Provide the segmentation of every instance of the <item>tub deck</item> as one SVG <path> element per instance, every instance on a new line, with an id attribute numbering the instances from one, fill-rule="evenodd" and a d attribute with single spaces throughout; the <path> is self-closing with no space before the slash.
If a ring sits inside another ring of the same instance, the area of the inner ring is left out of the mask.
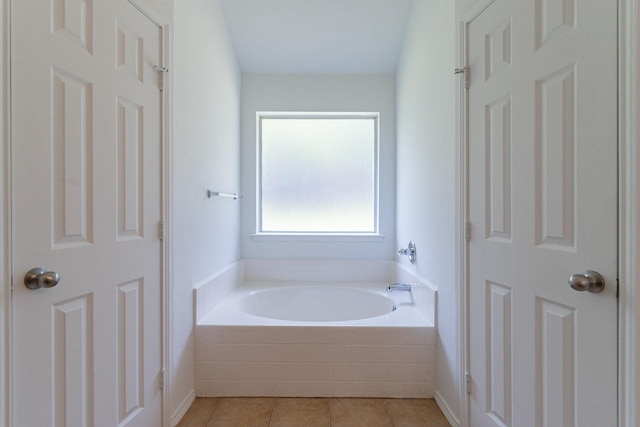
<path id="1" fill-rule="evenodd" d="M 243 298 L 255 291 L 275 288 L 273 283 L 254 282 L 244 284 L 236 288 L 212 309 L 199 318 L 197 325 L 291 326 L 326 327 L 362 326 L 367 327 L 433 327 L 433 318 L 429 316 L 429 310 L 423 308 L 420 300 L 416 302 L 417 294 L 426 290 L 415 284 L 412 292 L 398 291 L 390 293 L 385 292 L 386 283 L 340 283 L 324 284 L 323 286 L 339 288 L 343 287 L 364 289 L 384 295 L 389 298 L 395 303 L 397 310 L 383 315 L 362 319 L 343 321 L 304 321 L 276 319 L 251 315 L 242 311 L 239 307 Z M 281 287 L 317 287 L 318 283 L 296 282 Z"/>

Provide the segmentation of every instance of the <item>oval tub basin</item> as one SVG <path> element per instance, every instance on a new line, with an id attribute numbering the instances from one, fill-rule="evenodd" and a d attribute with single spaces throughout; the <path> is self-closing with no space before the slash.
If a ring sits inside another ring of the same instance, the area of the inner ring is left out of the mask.
<path id="1" fill-rule="evenodd" d="M 272 319 L 319 322 L 357 320 L 380 316 L 394 311 L 394 302 L 385 296 L 378 293 L 363 289 L 340 287 L 320 286 L 316 287 L 282 287 L 255 291 L 243 298 L 240 302 L 240 309 L 246 313 L 253 315 Z"/>

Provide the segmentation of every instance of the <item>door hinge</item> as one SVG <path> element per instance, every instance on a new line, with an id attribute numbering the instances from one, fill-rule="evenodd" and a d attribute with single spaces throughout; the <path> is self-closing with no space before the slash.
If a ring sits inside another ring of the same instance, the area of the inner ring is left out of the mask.
<path id="1" fill-rule="evenodd" d="M 165 76 L 166 74 L 169 70 L 165 67 L 160 67 L 156 65 L 153 69 L 160 74 L 160 84 L 159 89 L 161 92 L 164 91 L 165 83 Z"/>
<path id="2" fill-rule="evenodd" d="M 165 222 L 161 221 L 159 223 L 159 240 L 163 241 L 164 239 L 164 233 L 165 235 L 164 228 L 164 223 Z"/>
<path id="3" fill-rule="evenodd" d="M 470 84 L 470 70 L 468 66 L 464 66 L 466 67 L 459 68 L 455 68 L 454 70 L 454 74 L 464 74 L 465 82 L 465 88 L 469 90 Z"/>
<path id="4" fill-rule="evenodd" d="M 159 381 L 160 389 L 164 389 L 165 387 L 165 369 L 161 369 L 159 375 Z"/>
<path id="5" fill-rule="evenodd" d="M 465 222 L 464 231 L 464 236 L 466 241 L 469 242 L 471 239 L 471 223 L 468 221 Z"/>
<path id="6" fill-rule="evenodd" d="M 465 375 L 465 389 L 466 393 L 470 394 L 471 392 L 471 383 L 472 385 L 471 377 L 470 373 L 466 372 Z"/>

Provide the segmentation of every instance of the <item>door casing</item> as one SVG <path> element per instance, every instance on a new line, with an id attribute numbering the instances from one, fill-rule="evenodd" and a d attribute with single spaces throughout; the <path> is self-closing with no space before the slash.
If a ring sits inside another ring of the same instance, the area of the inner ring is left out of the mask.
<path id="1" fill-rule="evenodd" d="M 9 15 L 10 0 L 1 0 L 0 5 L 0 160 L 0 187 L 2 191 L 0 199 L 0 397 L 0 426 L 10 426 L 11 391 L 11 371 L 10 366 L 11 344 L 10 336 L 11 326 L 11 274 L 10 269 L 11 261 L 10 244 L 11 240 L 10 227 L 11 220 L 10 215 L 11 208 L 10 203 L 11 198 L 10 187 L 10 148 L 9 129 L 10 119 L 9 72 L 10 68 L 9 57 L 9 34 L 10 30 Z"/>

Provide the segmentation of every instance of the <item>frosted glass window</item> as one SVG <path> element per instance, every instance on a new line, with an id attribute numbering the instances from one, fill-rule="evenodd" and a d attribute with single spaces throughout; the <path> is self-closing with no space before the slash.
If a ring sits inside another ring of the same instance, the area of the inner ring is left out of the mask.
<path id="1" fill-rule="evenodd" d="M 377 233 L 377 115 L 356 115 L 323 117 L 291 116 L 284 117 L 260 116 L 259 203 L 259 232 L 271 233 Z"/>

